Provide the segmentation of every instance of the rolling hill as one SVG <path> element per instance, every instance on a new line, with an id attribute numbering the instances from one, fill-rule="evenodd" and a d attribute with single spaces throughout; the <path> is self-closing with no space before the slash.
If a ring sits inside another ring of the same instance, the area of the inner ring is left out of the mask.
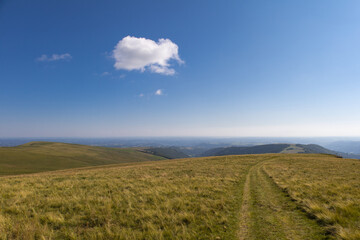
<path id="1" fill-rule="evenodd" d="M 240 156 L 223 156 L 133 163 L 72 169 L 26 175 L 2 177 L 0 183 L 0 239 L 167 239 L 265 239 L 269 240 L 290 239 L 359 239 L 360 200 L 360 161 L 321 154 L 257 154 Z"/>
<path id="2" fill-rule="evenodd" d="M 223 148 L 211 149 L 203 154 L 203 156 L 216 156 L 233 155 L 254 154 L 275 153 L 279 153 L 291 145 L 287 144 L 268 144 L 266 145 L 261 145 L 246 147 L 227 147 Z"/>
<path id="3" fill-rule="evenodd" d="M 325 154 L 329 154 L 341 156 L 341 153 L 336 152 L 325 148 L 319 145 L 313 144 L 306 144 L 308 145 L 300 144 L 264 144 L 266 145 L 261 145 L 242 147 L 227 147 L 211 149 L 203 153 L 202 156 L 214 156 L 235 155 L 254 154 L 277 153 L 304 153 Z"/>
<path id="4" fill-rule="evenodd" d="M 84 167 L 111 164 L 148 161 L 164 159 L 161 157 L 138 151 L 135 149 L 124 149 L 116 148 L 96 147 L 83 145 L 49 142 L 31 142 L 29 143 L 14 147 L 0 147 L 0 175 L 18 174 L 31 173 L 63 169 Z"/>
<path id="5" fill-rule="evenodd" d="M 190 156 L 186 154 L 178 148 L 174 147 L 161 147 L 157 148 L 153 147 L 154 148 L 147 148 L 143 150 L 144 152 L 159 156 L 169 159 L 185 158 L 189 158 Z"/>
<path id="6" fill-rule="evenodd" d="M 285 144 L 270 144 L 247 146 L 232 146 L 212 148 L 201 148 L 197 147 L 193 148 L 179 147 L 157 147 L 143 148 L 142 151 L 169 159 L 187 158 L 194 157 L 219 156 L 234 155 L 255 154 L 278 153 L 303 153 L 326 154 L 334 155 L 345 158 L 360 159 L 360 155 L 334 151 L 328 149 L 316 144 Z"/>

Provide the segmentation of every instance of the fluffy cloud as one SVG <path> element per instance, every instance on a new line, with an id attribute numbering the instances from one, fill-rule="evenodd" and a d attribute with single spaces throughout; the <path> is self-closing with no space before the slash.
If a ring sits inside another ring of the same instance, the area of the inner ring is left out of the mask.
<path id="1" fill-rule="evenodd" d="M 156 89 L 155 95 L 161 96 L 162 94 L 163 96 L 163 90 L 162 89 L 158 89 L 157 91 Z"/>
<path id="2" fill-rule="evenodd" d="M 65 60 L 69 60 L 73 57 L 68 53 L 64 53 L 66 54 L 53 54 L 48 56 L 45 54 L 41 55 L 38 59 L 37 57 L 37 61 L 49 61 L 47 62 L 52 61 Z"/>
<path id="3" fill-rule="evenodd" d="M 114 68 L 118 69 L 133 70 L 138 70 L 143 71 L 148 70 L 155 73 L 163 74 L 167 75 L 171 75 L 175 74 L 175 70 L 170 67 L 169 60 L 174 60 L 181 64 L 183 63 L 178 54 L 178 46 L 169 39 L 160 39 L 156 42 L 150 39 L 128 36 L 120 40 L 113 51 L 113 56 L 115 60 Z"/>

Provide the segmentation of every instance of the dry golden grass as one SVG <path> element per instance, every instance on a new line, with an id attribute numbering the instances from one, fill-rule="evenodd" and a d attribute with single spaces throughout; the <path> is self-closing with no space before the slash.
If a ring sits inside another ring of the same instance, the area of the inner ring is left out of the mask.
<path id="1" fill-rule="evenodd" d="M 308 154 L 264 154 L 186 159 L 102 166 L 17 176 L 0 177 L 0 239 L 169 239 L 325 239 L 335 237 L 345 239 L 359 239 L 360 200 L 360 162 L 356 160 L 339 159 L 332 156 Z M 305 213 L 300 211 L 300 206 L 319 220 L 322 224 L 308 218 Z M 334 234 L 325 236 L 325 230 Z M 290 197 L 282 190 L 289 193 Z"/>
<path id="2" fill-rule="evenodd" d="M 265 163 L 265 170 L 281 188 L 285 189 L 290 195 L 294 199 L 311 215 L 315 216 L 319 221 L 327 227 L 328 231 L 333 233 L 337 238 L 346 239 L 360 239 L 360 160 L 342 159 L 326 155 L 309 155 L 301 154 L 299 155 L 284 155 L 284 157 L 271 161 Z"/>
<path id="3" fill-rule="evenodd" d="M 263 159 L 258 157 L 221 157 L 219 158 L 206 158 L 165 161 L 142 164 L 133 164 L 129 166 L 110 166 L 103 168 L 63 171 L 5 178 L 0 178 L 0 239 L 217 239 L 234 239 L 237 228 L 238 216 L 242 193 L 242 187 L 248 169 Z"/>
<path id="4" fill-rule="evenodd" d="M 141 152 L 131 148 L 112 148 L 89 146 L 84 145 L 49 142 L 31 142 L 26 144 L 14 147 L 0 147 L 0 175 L 11 175 L 28 173 L 32 173 L 64 169 L 111 164 L 161 160 L 165 158 Z"/>
<path id="5" fill-rule="evenodd" d="M 299 209 L 297 204 L 290 199 L 273 181 L 264 171 L 264 164 L 272 161 L 272 159 L 279 159 L 285 155 L 272 155 L 268 156 L 261 162 L 251 167 L 248 173 L 244 189 L 244 193 L 241 211 L 241 217 L 239 233 L 239 239 L 254 240 L 262 239 L 271 240 L 289 239 L 296 240 L 310 239 L 312 240 L 329 239 L 324 229 L 313 219 L 309 219 L 305 213 Z"/>

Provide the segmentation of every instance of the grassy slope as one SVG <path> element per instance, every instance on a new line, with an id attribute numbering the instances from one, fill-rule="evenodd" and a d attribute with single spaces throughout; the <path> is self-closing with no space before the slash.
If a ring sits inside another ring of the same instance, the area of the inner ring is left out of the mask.
<path id="1" fill-rule="evenodd" d="M 280 187 L 287 191 L 290 196 L 294 199 L 311 215 L 317 218 L 321 223 L 327 225 L 328 231 L 343 239 L 360 239 L 360 160 L 342 159 L 324 155 L 320 162 L 316 157 L 311 155 L 306 157 L 302 155 L 295 156 L 281 158 L 275 161 L 266 163 L 266 171 L 275 181 Z"/>
<path id="2" fill-rule="evenodd" d="M 330 150 L 315 144 L 306 144 L 308 145 L 300 144 L 266 144 L 262 145 L 259 145 L 247 147 L 231 147 L 217 148 L 211 149 L 203 153 L 202 156 L 218 156 L 233 155 L 254 154 L 277 153 L 304 153 L 323 154 L 327 154 L 338 155 L 339 153 Z M 341 155 L 346 157 L 346 154 L 341 154 Z"/>
<path id="3" fill-rule="evenodd" d="M 274 240 L 283 239 L 301 240 L 304 239 L 327 239 L 325 232 L 314 220 L 310 219 L 298 208 L 297 204 L 290 199 L 271 179 L 263 170 L 263 164 L 278 157 L 269 157 L 266 161 L 262 161 L 255 165 L 249 170 L 245 184 L 241 215 L 245 217 L 241 218 L 239 233 L 239 239 L 251 239 L 255 240 L 260 239 Z"/>
<path id="4" fill-rule="evenodd" d="M 311 154 L 265 154 L 258 155 L 228 156 L 113 165 L 96 167 L 0 178 L 0 239 L 32 239 L 36 238 L 57 239 L 244 239 L 359 239 L 358 233 L 360 216 L 359 205 L 360 161 L 341 159 L 329 155 Z M 309 214 L 318 220 L 310 219 Z"/>
<path id="5" fill-rule="evenodd" d="M 235 239 L 237 229 L 238 213 L 241 201 L 243 185 L 248 169 L 263 159 L 256 156 L 249 156 L 245 158 L 234 157 L 186 159 L 180 160 L 168 160 L 117 166 L 109 166 L 103 168 L 69 170 L 65 171 L 34 174 L 26 176 L 13 176 L 0 179 L 0 235 L 0 239 L 32 239 L 36 237 L 49 239 L 214 239 L 218 236 L 222 239 Z"/>
<path id="6" fill-rule="evenodd" d="M 288 147 L 281 151 L 281 153 L 305 153 L 305 152 L 304 148 L 301 147 L 296 144 L 290 144 Z"/>
<path id="7" fill-rule="evenodd" d="M 158 147 L 160 148 L 145 148 L 143 151 L 151 154 L 163 157 L 169 159 L 188 158 L 189 158 L 189 156 L 181 151 L 177 148 L 171 147 L 162 147 L 164 148 Z"/>
<path id="8" fill-rule="evenodd" d="M 162 159 L 162 158 L 130 149 L 124 149 L 97 147 L 73 144 L 46 142 L 33 142 L 15 147 L 0 147 L 0 175 L 31 173 L 54 170 L 92 166 L 96 165 L 113 164 L 128 162 L 134 162 L 156 160 Z"/>

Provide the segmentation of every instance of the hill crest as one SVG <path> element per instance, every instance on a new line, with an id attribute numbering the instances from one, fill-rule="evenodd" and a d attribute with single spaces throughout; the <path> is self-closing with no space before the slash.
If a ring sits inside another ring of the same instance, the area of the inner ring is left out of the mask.
<path id="1" fill-rule="evenodd" d="M 14 147 L 0 147 L 0 175 L 21 174 L 73 168 L 85 167 L 103 165 L 132 162 L 137 162 L 159 160 L 164 159 L 161 157 L 142 152 L 132 148 L 114 148 L 91 146 L 75 144 L 52 142 L 30 142 L 25 144 Z"/>

